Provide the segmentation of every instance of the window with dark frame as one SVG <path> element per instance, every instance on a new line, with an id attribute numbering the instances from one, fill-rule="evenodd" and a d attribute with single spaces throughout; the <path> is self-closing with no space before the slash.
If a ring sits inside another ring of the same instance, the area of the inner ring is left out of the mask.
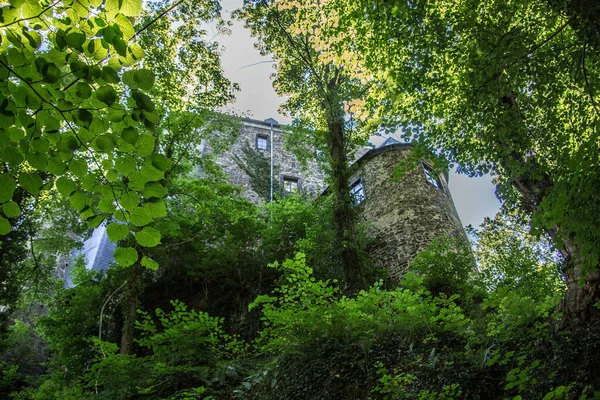
<path id="1" fill-rule="evenodd" d="M 285 192 L 288 193 L 295 193 L 299 192 L 300 189 L 299 184 L 299 180 L 298 178 L 290 177 L 284 177 L 283 182 L 283 187 Z"/>
<path id="2" fill-rule="evenodd" d="M 269 141 L 268 137 L 263 135 L 257 135 L 256 138 L 256 149 L 261 150 L 266 150 L 268 149 Z"/>
<path id="3" fill-rule="evenodd" d="M 363 184 L 362 179 L 358 179 L 358 180 L 354 182 L 351 186 L 350 191 L 351 198 L 354 205 L 358 205 L 362 203 L 365 199 L 366 198 Z"/>
<path id="4" fill-rule="evenodd" d="M 426 178 L 427 181 L 435 187 L 441 190 L 444 190 L 443 186 L 437 175 L 431 167 L 424 163 L 422 163 L 423 168 Z"/>

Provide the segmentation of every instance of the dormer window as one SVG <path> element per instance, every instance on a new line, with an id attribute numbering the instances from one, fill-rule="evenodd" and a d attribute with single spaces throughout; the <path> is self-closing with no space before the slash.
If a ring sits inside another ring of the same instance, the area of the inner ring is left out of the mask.
<path id="1" fill-rule="evenodd" d="M 358 179 L 351 185 L 350 192 L 351 198 L 354 205 L 358 205 L 364 201 L 366 197 L 365 195 L 364 186 L 362 180 L 363 179 Z"/>
<path id="2" fill-rule="evenodd" d="M 441 190 L 443 190 L 443 186 L 439 178 L 435 172 L 431 167 L 424 163 L 422 163 L 423 168 L 426 178 L 427 182 L 428 182 L 435 187 Z"/>
<path id="3" fill-rule="evenodd" d="M 257 135 L 256 138 L 256 149 L 261 150 L 266 150 L 268 149 L 269 141 L 268 136 L 264 135 Z"/>

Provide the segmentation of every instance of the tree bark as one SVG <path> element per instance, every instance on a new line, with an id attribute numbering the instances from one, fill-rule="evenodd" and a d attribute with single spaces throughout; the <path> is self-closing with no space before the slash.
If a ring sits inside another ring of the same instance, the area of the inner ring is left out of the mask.
<path id="1" fill-rule="evenodd" d="M 328 121 L 330 151 L 332 162 L 333 187 L 335 199 L 334 210 L 334 220 L 336 229 L 337 243 L 340 248 L 341 260 L 347 284 L 350 290 L 356 292 L 366 287 L 366 283 L 363 264 L 356 238 L 355 215 L 350 195 L 349 178 L 349 171 L 346 150 L 346 143 L 344 135 L 344 120 L 339 116 Z"/>
<path id="2" fill-rule="evenodd" d="M 561 243 L 562 247 L 559 251 L 565 260 L 563 271 L 567 290 L 565 296 L 559 305 L 558 310 L 564 314 L 558 323 L 558 328 L 576 327 L 600 322 L 600 310 L 594 306 L 600 299 L 600 263 L 598 263 L 588 272 L 583 272 L 583 260 L 581 256 L 580 247 L 575 243 L 573 235 L 561 231 L 560 226 L 552 229 L 547 229 L 547 233 L 556 241 Z M 513 186 L 523 197 L 523 207 L 532 214 L 536 213 L 544 197 L 553 184 L 550 177 L 546 176 L 542 179 L 530 179 L 526 177 L 521 177 L 513 181 Z"/>
<path id="3" fill-rule="evenodd" d="M 140 283 L 142 268 L 139 263 L 135 263 L 131 268 L 131 275 L 128 281 L 128 287 L 124 313 L 124 322 L 122 332 L 120 351 L 120 355 L 129 355 L 133 354 L 133 348 L 135 323 L 137 316 L 138 302 L 141 289 L 141 283 Z"/>

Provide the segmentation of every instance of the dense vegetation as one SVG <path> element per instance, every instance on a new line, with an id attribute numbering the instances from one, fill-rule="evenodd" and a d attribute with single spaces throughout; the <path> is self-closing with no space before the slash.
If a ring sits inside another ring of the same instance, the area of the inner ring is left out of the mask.
<path id="1" fill-rule="evenodd" d="M 598 349 L 600 345 L 598 193 L 599 116 L 596 95 L 600 88 L 599 7 L 595 1 L 500 0 L 379 2 L 363 1 L 248 1 L 238 13 L 258 40 L 259 49 L 277 60 L 274 86 L 289 99 L 283 108 L 296 119 L 287 137 L 300 159 L 306 159 L 320 149 L 319 161 L 328 173 L 332 195 L 313 200 L 294 195 L 257 205 L 246 200 L 208 156 L 197 150 L 203 139 L 218 153 L 235 138 L 239 122 L 216 111 L 233 98 L 236 87 L 222 75 L 218 46 L 206 39 L 204 28 L 209 22 L 224 30 L 217 0 L 153 1 L 143 5 L 141 0 L 9 0 L 0 9 L 0 397 L 20 399 L 473 399 L 600 398 Z M 367 229 L 356 222 L 348 187 L 348 158 L 371 132 L 400 128 L 415 144 L 415 161 L 427 153 L 442 169 L 452 161 L 468 174 L 494 173 L 504 205 L 502 213 L 470 233 L 472 243 L 441 237 L 415 258 L 408 274 L 398 283 L 370 265 Z M 106 223 L 109 238 L 118 244 L 115 264 L 104 275 L 87 270 L 81 258 L 68 267 L 74 287 L 63 286 L 64 257 L 101 223 Z M 240 164 L 258 177 L 265 161 L 248 152 Z"/>

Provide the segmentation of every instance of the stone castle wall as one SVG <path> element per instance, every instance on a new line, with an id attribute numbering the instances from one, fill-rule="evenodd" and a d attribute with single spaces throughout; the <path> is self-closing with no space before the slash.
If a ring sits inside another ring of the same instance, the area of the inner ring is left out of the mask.
<path id="1" fill-rule="evenodd" d="M 420 164 L 398 181 L 392 180 L 392 175 L 399 163 L 410 155 L 412 146 L 405 144 L 395 144 L 370 151 L 355 163 L 355 170 L 352 175 L 351 184 L 361 179 L 363 184 L 365 199 L 359 205 L 359 219 L 368 226 L 368 231 L 374 242 L 368 252 L 378 266 L 388 269 L 392 278 L 398 280 L 405 274 L 411 261 L 416 254 L 426 248 L 434 238 L 450 235 L 466 237 L 448 188 L 446 177 L 442 175 L 437 176 L 440 188 L 428 182 L 424 169 Z"/>
<path id="2" fill-rule="evenodd" d="M 266 150 L 260 150 L 266 158 L 270 158 L 271 134 L 271 126 L 273 135 L 273 164 L 276 168 L 276 173 L 274 177 L 275 182 L 282 186 L 284 177 L 289 178 L 297 178 L 301 191 L 318 195 L 324 187 L 324 176 L 315 163 L 309 163 L 307 170 L 303 169 L 295 156 L 284 148 L 283 144 L 285 132 L 279 124 L 247 119 L 243 119 L 240 135 L 230 149 L 218 156 L 216 162 L 230 178 L 230 183 L 244 188 L 244 196 L 254 202 L 258 202 L 261 198 L 251 187 L 250 178 L 236 162 L 235 157 L 243 159 L 243 148 L 256 148 L 256 140 L 257 136 L 268 138 L 268 146 Z"/>

